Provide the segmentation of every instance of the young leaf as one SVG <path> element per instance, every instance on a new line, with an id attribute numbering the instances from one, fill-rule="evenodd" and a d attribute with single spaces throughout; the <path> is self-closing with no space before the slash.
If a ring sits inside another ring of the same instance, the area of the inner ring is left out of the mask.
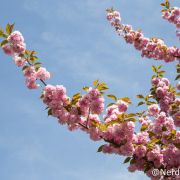
<path id="1" fill-rule="evenodd" d="M 101 152 L 104 145 L 103 145 L 99 147 L 97 152 Z"/>
<path id="2" fill-rule="evenodd" d="M 82 90 L 87 91 L 89 88 L 90 87 L 83 87 Z"/>
<path id="3" fill-rule="evenodd" d="M 136 98 L 145 99 L 143 95 L 141 94 L 140 94 L 136 96 L 138 97 Z"/>
<path id="4" fill-rule="evenodd" d="M 10 43 L 6 40 L 5 40 L 1 42 L 1 46 L 3 46 L 8 43 Z"/>
<path id="5" fill-rule="evenodd" d="M 52 109 L 49 109 L 48 112 L 48 116 L 51 115 L 52 115 Z"/>
<path id="6" fill-rule="evenodd" d="M 152 67 L 154 72 L 158 72 L 157 71 L 154 65 L 150 66 Z"/>
<path id="7" fill-rule="evenodd" d="M 158 70 L 163 66 L 161 65 L 157 67 Z"/>
<path id="8" fill-rule="evenodd" d="M 96 86 L 99 80 L 100 79 L 97 80 L 93 82 L 94 86 Z"/>
<path id="9" fill-rule="evenodd" d="M 106 96 L 115 100 L 116 102 L 117 100 L 116 96 L 115 96 L 111 94 L 107 95 Z"/>
<path id="10" fill-rule="evenodd" d="M 163 3 L 159 5 L 161 5 L 161 6 L 165 7 L 167 6 Z"/>
<path id="11" fill-rule="evenodd" d="M 97 122 L 94 120 L 90 119 L 91 123 L 96 126 L 100 125 L 97 123 L 99 122 Z"/>
<path id="12" fill-rule="evenodd" d="M 127 97 L 124 97 L 119 100 L 122 100 L 126 102 L 129 102 L 131 100 Z"/>
<path id="13" fill-rule="evenodd" d="M 141 127 L 141 131 L 143 131 L 148 128 L 149 125 L 146 125 Z"/>
<path id="14" fill-rule="evenodd" d="M 75 99 L 81 95 L 81 93 L 79 93 L 75 94 L 72 98 L 73 99 Z"/>
<path id="15" fill-rule="evenodd" d="M 21 57 L 25 57 L 24 54 L 20 54 L 17 56 Z"/>
<path id="16" fill-rule="evenodd" d="M 109 88 L 102 86 L 104 87 L 98 87 L 97 89 L 101 91 L 108 90 Z"/>
<path id="17" fill-rule="evenodd" d="M 131 157 L 127 157 L 124 161 L 124 164 L 129 162 L 131 159 Z"/>
<path id="18" fill-rule="evenodd" d="M 109 85 L 104 83 L 99 83 L 98 86 L 101 87 L 99 86 L 104 86 Z"/>
<path id="19" fill-rule="evenodd" d="M 10 26 L 10 34 L 11 34 L 14 27 L 15 23 L 11 25 Z"/>
<path id="20" fill-rule="evenodd" d="M 110 9 L 105 10 L 108 12 L 111 12 Z"/>
<path id="21" fill-rule="evenodd" d="M 108 106 L 108 107 L 116 104 L 114 103 L 110 103 Z"/>
<path id="22" fill-rule="evenodd" d="M 42 65 L 42 63 L 38 62 L 38 63 L 33 64 L 35 65 Z"/>
<path id="23" fill-rule="evenodd" d="M 149 144 L 155 143 L 160 141 L 160 139 L 152 139 Z"/>
<path id="24" fill-rule="evenodd" d="M 164 0 L 166 1 L 166 5 L 168 9 L 170 5 L 170 4 L 168 0 Z"/>
<path id="25" fill-rule="evenodd" d="M 176 78 L 175 80 L 178 80 L 180 77 L 180 73 Z"/>
<path id="26" fill-rule="evenodd" d="M 166 10 L 168 9 L 165 9 L 161 11 L 161 13 L 164 12 L 168 11 Z"/>
<path id="27" fill-rule="evenodd" d="M 140 102 L 139 101 L 138 106 L 145 104 L 145 102 Z"/>
<path id="28" fill-rule="evenodd" d="M 131 165 L 135 163 L 135 160 L 133 159 L 131 159 L 130 164 Z"/>
<path id="29" fill-rule="evenodd" d="M 44 96 L 43 93 L 39 99 L 43 99 Z"/>
<path id="30" fill-rule="evenodd" d="M 22 71 L 28 68 L 30 66 L 24 66 L 22 69 Z"/>
<path id="31" fill-rule="evenodd" d="M 11 33 L 11 28 L 9 24 L 9 22 L 6 27 L 6 31 L 9 36 Z"/>

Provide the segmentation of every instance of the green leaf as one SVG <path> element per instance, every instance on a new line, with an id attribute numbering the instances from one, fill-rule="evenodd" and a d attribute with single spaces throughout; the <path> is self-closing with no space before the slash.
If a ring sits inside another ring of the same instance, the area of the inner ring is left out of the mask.
<path id="1" fill-rule="evenodd" d="M 44 96 L 43 93 L 39 99 L 43 99 Z"/>
<path id="2" fill-rule="evenodd" d="M 100 125 L 97 123 L 99 122 L 97 122 L 94 120 L 90 119 L 91 123 L 96 126 Z"/>
<path id="3" fill-rule="evenodd" d="M 168 147 L 164 145 L 161 147 L 161 149 L 166 148 Z"/>
<path id="4" fill-rule="evenodd" d="M 158 72 L 157 71 L 154 65 L 150 66 L 152 67 L 154 72 Z"/>
<path id="5" fill-rule="evenodd" d="M 108 107 L 116 104 L 114 103 L 110 103 L 108 106 Z"/>
<path id="6" fill-rule="evenodd" d="M 108 12 L 111 12 L 110 9 L 105 10 Z"/>
<path id="7" fill-rule="evenodd" d="M 153 79 L 157 76 L 155 75 L 153 75 L 152 78 Z"/>
<path id="8" fill-rule="evenodd" d="M 150 138 L 156 135 L 156 133 L 155 135 L 152 131 L 148 131 L 149 137 Z"/>
<path id="9" fill-rule="evenodd" d="M 176 78 L 175 80 L 178 80 L 180 77 L 180 73 Z"/>
<path id="10" fill-rule="evenodd" d="M 35 65 L 42 65 L 42 63 L 38 62 L 38 63 L 33 64 Z"/>
<path id="11" fill-rule="evenodd" d="M 124 161 L 124 164 L 129 162 L 131 159 L 131 157 L 127 157 Z"/>
<path id="12" fill-rule="evenodd" d="M 139 101 L 138 106 L 145 104 L 145 102 L 140 102 Z"/>
<path id="13" fill-rule="evenodd" d="M 155 143 L 160 141 L 160 139 L 152 139 L 149 144 Z"/>
<path id="14" fill-rule="evenodd" d="M 10 34 L 11 34 L 14 27 L 15 23 L 11 25 L 10 26 Z"/>
<path id="15" fill-rule="evenodd" d="M 179 149 L 180 149 L 180 143 L 174 143 L 175 146 Z"/>
<path id="16" fill-rule="evenodd" d="M 140 94 L 136 96 L 138 97 L 136 98 L 145 99 L 143 95 L 141 94 Z"/>
<path id="17" fill-rule="evenodd" d="M 163 131 L 167 131 L 167 128 L 163 125 L 162 129 Z"/>
<path id="18" fill-rule="evenodd" d="M 8 38 L 8 35 L 3 33 L 3 35 L 2 33 L 3 37 Z"/>
<path id="19" fill-rule="evenodd" d="M 97 80 L 93 82 L 94 86 L 96 86 L 99 80 L 100 79 Z"/>
<path id="20" fill-rule="evenodd" d="M 144 126 L 141 127 L 141 132 L 148 128 L 149 125 L 146 125 Z"/>
<path id="21" fill-rule="evenodd" d="M 176 135 L 176 130 L 174 128 L 171 133 L 174 135 Z"/>
<path id="22" fill-rule="evenodd" d="M 37 59 L 38 60 L 40 59 L 36 56 L 33 56 L 33 59 L 36 60 Z"/>
<path id="23" fill-rule="evenodd" d="M 9 36 L 11 33 L 11 28 L 9 24 L 9 22 L 6 27 L 6 31 Z"/>
<path id="24" fill-rule="evenodd" d="M 110 122 L 106 124 L 106 128 L 108 126 L 116 123 L 117 124 L 121 124 L 119 121 L 115 120 L 111 120 Z"/>
<path id="25" fill-rule="evenodd" d="M 180 73 L 180 68 L 178 68 L 177 71 L 177 73 Z"/>
<path id="26" fill-rule="evenodd" d="M 36 67 L 35 69 L 36 73 L 40 67 Z"/>
<path id="27" fill-rule="evenodd" d="M 161 11 L 161 13 L 164 12 L 168 11 L 166 10 L 168 9 L 165 9 Z"/>
<path id="28" fill-rule="evenodd" d="M 24 66 L 22 69 L 23 72 L 26 68 L 27 70 L 29 66 Z"/>
<path id="29" fill-rule="evenodd" d="M 109 88 L 102 86 L 104 87 L 98 87 L 97 89 L 101 91 L 108 90 Z"/>
<path id="30" fill-rule="evenodd" d="M 23 58 L 24 56 L 25 58 L 24 54 L 19 54 L 18 56 Z"/>
<path id="31" fill-rule="evenodd" d="M 109 85 L 104 83 L 99 83 L 98 86 L 104 86 Z"/>
<path id="32" fill-rule="evenodd" d="M 125 120 L 130 121 L 137 122 L 135 121 L 139 121 L 133 118 L 129 118 Z"/>
<path id="33" fill-rule="evenodd" d="M 119 100 L 122 100 L 126 102 L 129 102 L 131 100 L 127 97 L 124 97 Z"/>
<path id="34" fill-rule="evenodd" d="M 75 99 L 81 95 L 81 93 L 79 93 L 75 94 L 72 98 L 73 99 Z"/>
<path id="35" fill-rule="evenodd" d="M 170 4 L 168 0 L 164 0 L 166 1 L 166 7 L 169 8 Z"/>
<path id="36" fill-rule="evenodd" d="M 115 96 L 111 94 L 107 95 L 106 96 L 115 100 L 116 102 L 117 100 L 116 96 Z"/>
<path id="37" fill-rule="evenodd" d="M 6 40 L 5 40 L 1 42 L 1 47 L 8 43 L 10 43 Z"/>
<path id="38" fill-rule="evenodd" d="M 103 145 L 99 147 L 97 152 L 101 152 L 104 145 Z"/>
<path id="39" fill-rule="evenodd" d="M 127 117 L 134 117 L 138 116 L 138 115 L 134 113 L 131 113 L 126 116 Z"/>
<path id="40" fill-rule="evenodd" d="M 51 115 L 52 115 L 52 109 L 49 109 L 48 112 L 48 116 Z"/>
<path id="41" fill-rule="evenodd" d="M 163 3 L 159 5 L 161 5 L 161 6 L 165 7 L 167 6 Z"/>
<path id="42" fill-rule="evenodd" d="M 90 87 L 83 87 L 82 90 L 87 91 L 89 88 Z"/>
<path id="43" fill-rule="evenodd" d="M 178 93 L 177 93 L 174 95 L 180 96 L 180 92 Z"/>
<path id="44" fill-rule="evenodd" d="M 157 67 L 158 70 L 163 66 L 161 65 Z"/>
<path id="45" fill-rule="evenodd" d="M 106 93 L 102 92 L 101 91 L 101 96 Z"/>
<path id="46" fill-rule="evenodd" d="M 130 164 L 131 165 L 135 163 L 135 160 L 133 159 L 131 159 Z"/>
<path id="47" fill-rule="evenodd" d="M 144 170 L 144 174 L 145 173 L 151 169 L 151 167 L 149 166 Z"/>
<path id="48" fill-rule="evenodd" d="M 162 74 L 166 73 L 166 71 L 161 71 L 157 74 Z"/>

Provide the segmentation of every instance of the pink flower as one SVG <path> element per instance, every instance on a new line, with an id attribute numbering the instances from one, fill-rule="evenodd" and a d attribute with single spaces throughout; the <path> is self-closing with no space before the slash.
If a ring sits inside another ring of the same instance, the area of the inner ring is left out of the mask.
<path id="1" fill-rule="evenodd" d="M 107 16 L 107 20 L 111 21 L 113 16 L 113 14 L 112 13 L 108 13 Z"/>
<path id="2" fill-rule="evenodd" d="M 9 44 L 4 44 L 6 45 L 2 46 L 2 51 L 3 49 L 4 53 L 10 56 L 13 55 L 11 56 L 15 55 L 15 52 L 13 51 L 12 50 L 9 46 Z"/>
<path id="3" fill-rule="evenodd" d="M 180 90 L 180 80 L 176 85 L 177 89 Z"/>
<path id="4" fill-rule="evenodd" d="M 50 78 L 50 73 L 45 69 L 47 68 L 40 67 L 36 73 L 35 74 L 36 79 L 39 79 L 37 78 L 44 80 L 46 80 Z"/>
<path id="5" fill-rule="evenodd" d="M 24 66 L 26 61 L 21 58 L 22 57 L 15 56 L 13 62 L 14 60 L 14 62 L 18 67 L 23 66 Z"/>
<path id="6" fill-rule="evenodd" d="M 148 116 L 153 116 L 159 113 L 160 109 L 158 105 L 156 104 L 152 104 L 154 105 L 150 105 L 148 108 L 147 113 Z"/>
<path id="7" fill-rule="evenodd" d="M 115 11 L 112 13 L 116 16 L 114 17 L 120 17 L 120 13 L 116 11 Z"/>
<path id="8" fill-rule="evenodd" d="M 128 105 L 127 103 L 121 100 L 118 100 L 117 103 L 118 108 L 120 112 L 124 112 L 127 111 Z"/>
<path id="9" fill-rule="evenodd" d="M 147 151 L 147 150 L 146 146 L 142 146 L 144 145 L 140 146 L 137 146 L 135 149 L 135 153 L 137 156 L 141 158 L 145 156 Z"/>
<path id="10" fill-rule="evenodd" d="M 16 53 L 19 54 L 23 54 L 24 53 L 26 48 L 26 44 L 24 43 L 18 43 L 20 44 L 15 44 L 11 45 L 12 50 Z"/>
<path id="11" fill-rule="evenodd" d="M 115 17 L 114 21 L 117 25 L 121 20 L 121 18 L 119 17 Z"/>
<path id="12" fill-rule="evenodd" d="M 19 44 L 24 42 L 24 39 L 22 35 L 19 31 L 15 31 L 12 33 L 11 34 L 7 39 L 9 42 L 9 43 L 14 44 Z"/>

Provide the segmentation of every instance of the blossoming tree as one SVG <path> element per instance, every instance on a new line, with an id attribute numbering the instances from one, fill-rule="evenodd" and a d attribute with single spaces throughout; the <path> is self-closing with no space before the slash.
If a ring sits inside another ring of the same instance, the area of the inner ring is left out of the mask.
<path id="1" fill-rule="evenodd" d="M 131 101 L 128 97 L 117 99 L 115 95 L 109 94 L 105 96 L 112 98 L 115 102 L 108 105 L 102 122 L 99 117 L 104 112 L 104 91 L 108 90 L 106 83 L 101 83 L 97 80 L 93 82 L 94 87 L 83 87 L 82 90 L 86 92 L 84 95 L 77 93 L 71 98 L 66 95 L 66 88 L 61 85 L 53 86 L 44 82 L 52 76 L 45 68 L 41 67 L 42 63 L 37 62 L 38 58 L 35 51 L 27 51 L 22 34 L 18 31 L 13 31 L 14 23 L 12 26 L 8 23 L 6 27 L 6 33 L 1 27 L 0 36 L 6 38 L 1 43 L 2 50 L 8 55 L 13 56 L 13 61 L 18 67 L 22 67 L 23 74 L 25 77 L 25 82 L 28 89 L 38 89 L 40 85 L 36 83 L 37 78 L 41 81 L 45 87 L 40 98 L 47 106 L 48 116 L 52 116 L 58 118 L 58 122 L 62 125 L 66 125 L 70 131 L 80 129 L 88 134 L 93 141 L 103 140 L 105 144 L 98 148 L 98 152 L 128 156 L 123 163 L 130 163 L 128 169 L 131 173 L 137 170 L 142 171 L 152 180 L 161 179 L 180 179 L 180 175 L 173 175 L 169 176 L 166 174 L 160 173 L 156 175 L 152 174 L 157 168 L 160 172 L 161 169 L 174 171 L 180 168 L 180 131 L 176 131 L 176 127 L 180 127 L 180 113 L 179 109 L 180 105 L 180 93 L 175 91 L 176 87 L 180 90 L 180 81 L 175 87 L 171 87 L 169 80 L 163 77 L 164 71 L 160 70 L 162 66 L 152 66 L 155 75 L 152 76 L 150 94 L 146 95 L 138 94 L 137 98 L 141 99 L 138 106 L 145 104 L 148 105 L 148 109 L 140 113 L 126 113 Z M 156 60 L 163 60 L 167 63 L 172 62 L 177 60 L 177 73 L 180 73 L 180 50 L 176 47 L 167 47 L 162 39 L 158 38 L 148 38 L 143 35 L 141 31 L 134 31 L 131 25 L 125 24 L 120 24 L 121 21 L 120 14 L 112 8 L 108 10 L 107 19 L 116 29 L 117 33 L 124 38 L 126 42 L 131 44 L 138 50 L 142 52 L 142 57 L 145 57 Z M 180 30 L 180 8 L 175 7 L 171 8 L 168 0 L 160 5 L 166 8 L 162 12 L 162 17 L 175 25 Z M 136 133 L 134 130 L 136 120 L 141 124 L 140 132 Z M 180 33 L 176 29 L 176 34 L 180 41 Z M 180 79 L 180 74 L 176 76 L 176 80 Z"/>

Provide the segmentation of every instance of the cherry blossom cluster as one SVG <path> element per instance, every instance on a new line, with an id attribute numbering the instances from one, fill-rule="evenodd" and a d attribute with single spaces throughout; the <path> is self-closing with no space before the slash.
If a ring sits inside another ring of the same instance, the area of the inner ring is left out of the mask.
<path id="1" fill-rule="evenodd" d="M 27 68 L 28 69 L 23 70 L 23 75 L 26 77 L 25 82 L 29 90 L 30 89 L 36 89 L 41 85 L 37 84 L 36 85 L 36 80 L 39 79 L 46 80 L 50 78 L 50 74 L 46 69 L 46 68 L 41 67 L 36 71 L 35 72 L 35 67 L 32 65 Z"/>
<path id="2" fill-rule="evenodd" d="M 111 22 L 111 26 L 115 26 L 118 34 L 123 37 L 127 43 L 133 44 L 136 50 L 142 51 L 142 52 L 141 56 L 144 57 L 144 56 L 151 59 L 151 58 L 155 60 L 164 60 L 164 62 L 169 63 L 167 62 L 172 62 L 176 60 L 180 61 L 180 52 L 179 48 L 173 47 L 167 47 L 162 39 L 149 38 L 145 37 L 144 36 L 141 32 L 141 30 L 139 31 L 135 31 L 133 30 L 131 25 L 125 24 L 119 24 L 121 18 L 119 17 L 120 20 L 119 21 L 115 21 L 116 17 L 116 14 L 120 15 L 120 13 L 116 11 L 113 14 L 112 12 L 107 14 L 107 19 Z M 178 14 L 179 16 L 179 8 L 176 8 L 171 12 L 176 15 L 176 18 Z M 179 27 L 179 20 L 180 18 L 179 17 L 176 21 L 176 26 Z M 180 35 L 177 31 L 177 35 L 180 36 Z M 169 12 L 165 12 L 166 14 Z"/>
<path id="3" fill-rule="evenodd" d="M 174 23 L 175 26 L 179 29 L 180 29 L 180 17 L 178 17 L 180 14 L 180 8 L 176 7 L 174 7 L 172 11 L 171 9 L 162 13 L 162 18 L 168 20 L 168 22 L 173 23 Z M 176 34 L 179 38 L 179 42 L 180 40 L 180 32 L 179 34 L 178 30 L 176 30 Z"/>
<path id="4" fill-rule="evenodd" d="M 7 39 L 7 40 L 9 43 L 4 45 L 3 47 L 2 45 L 2 49 L 5 51 L 3 52 L 10 56 L 13 55 L 18 54 L 22 54 L 24 53 L 26 48 L 26 44 L 24 43 L 24 39 L 22 35 L 19 31 L 14 31 Z M 10 43 L 11 45 L 8 44 Z"/>
<path id="5" fill-rule="evenodd" d="M 25 82 L 29 89 L 37 89 L 40 85 L 35 83 L 38 78 L 46 85 L 41 97 L 43 103 L 47 105 L 48 115 L 58 118 L 58 122 L 62 125 L 67 124 L 70 131 L 80 129 L 88 134 L 93 141 L 98 141 L 102 139 L 107 143 L 98 148 L 98 152 L 128 156 L 124 163 L 131 162 L 128 168 L 129 172 L 142 171 L 153 180 L 162 179 L 167 179 L 166 177 L 161 174 L 155 177 L 152 172 L 155 169 L 175 170 L 180 168 L 180 131 L 176 131 L 175 126 L 180 128 L 180 98 L 175 97 L 179 94 L 174 90 L 177 88 L 172 88 L 168 79 L 162 77 L 163 71 L 153 71 L 158 73 L 151 81 L 152 85 L 151 94 L 146 96 L 136 96 L 144 100 L 148 106 L 147 110 L 141 113 L 133 113 L 127 114 L 130 102 L 127 98 L 118 99 L 113 95 L 107 95 L 115 100 L 115 103 L 111 103 L 106 109 L 106 113 L 103 117 L 103 122 L 99 117 L 104 111 L 104 99 L 102 91 L 107 89 L 101 84 L 94 83 L 95 87 L 85 88 L 87 94 L 82 95 L 78 93 L 73 96 L 71 100 L 66 94 L 66 88 L 61 85 L 54 86 L 45 84 L 43 80 L 50 79 L 50 74 L 44 67 L 35 67 L 33 53 L 26 52 L 23 35 L 18 31 L 13 31 L 7 38 L 2 48 L 7 55 L 13 55 L 14 62 L 18 67 L 23 66 L 23 75 L 26 77 Z M 142 51 L 142 57 L 152 58 L 156 60 L 163 60 L 166 62 L 172 62 L 176 60 L 180 60 L 180 50 L 175 47 L 167 47 L 162 39 L 147 38 L 139 31 L 134 31 L 131 25 L 125 24 L 119 24 L 121 20 L 120 13 L 111 9 L 107 15 L 107 19 L 111 21 L 111 25 L 116 27 L 118 34 L 123 37 L 127 43 L 133 44 L 136 49 Z M 180 9 L 175 7 L 175 9 L 164 12 L 162 17 L 172 23 L 178 28 L 180 28 Z M 138 115 L 138 120 L 142 127 L 140 132 L 135 132 L 135 122 Z M 169 179 L 180 179 L 180 176 L 172 176 L 167 178 Z M 180 81 L 176 86 L 180 91 Z M 148 100 L 152 97 L 156 102 Z M 180 33 L 176 31 L 178 37 L 180 37 Z M 31 65 L 29 57 L 33 60 Z M 24 66 L 27 62 L 30 66 Z M 166 6 L 168 6 L 168 1 L 166 0 Z M 27 53 L 27 58 L 23 55 Z M 144 102 L 140 104 L 146 104 Z"/>
<path id="6" fill-rule="evenodd" d="M 28 88 L 31 89 L 36 89 L 41 85 L 35 83 L 37 79 L 46 80 L 50 78 L 50 73 L 45 69 L 47 68 L 40 67 L 36 70 L 34 65 L 31 65 L 29 60 L 27 59 L 29 58 L 23 58 L 20 56 L 18 55 L 22 55 L 25 51 L 26 49 L 26 45 L 24 42 L 24 38 L 20 32 L 18 31 L 14 31 L 7 37 L 7 41 L 5 45 L 2 46 L 4 53 L 10 56 L 14 56 L 13 59 L 14 63 L 19 67 L 23 66 L 27 63 L 29 63 L 30 66 L 27 69 L 23 70 L 23 75 L 26 77 L 25 82 Z"/>

